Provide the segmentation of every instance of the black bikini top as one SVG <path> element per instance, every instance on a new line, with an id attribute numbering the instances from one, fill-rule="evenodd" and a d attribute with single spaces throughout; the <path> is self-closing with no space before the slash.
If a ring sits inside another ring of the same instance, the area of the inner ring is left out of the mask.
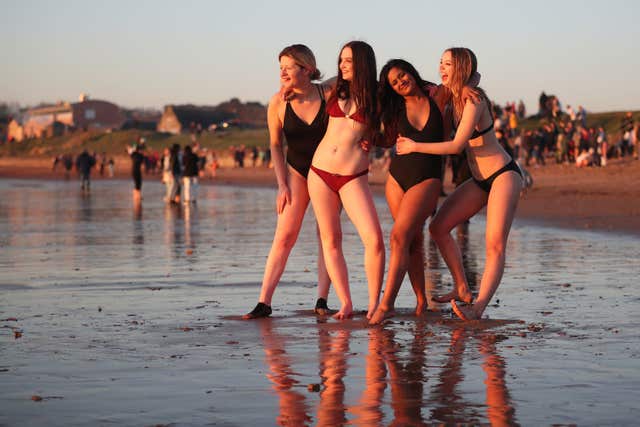
<path id="1" fill-rule="evenodd" d="M 481 131 L 478 131 L 474 129 L 474 131 L 471 136 L 470 139 L 474 139 L 487 133 L 494 128 L 494 121 L 492 120 L 491 124 L 485 129 Z M 454 132 L 456 132 L 457 128 L 454 124 Z"/>

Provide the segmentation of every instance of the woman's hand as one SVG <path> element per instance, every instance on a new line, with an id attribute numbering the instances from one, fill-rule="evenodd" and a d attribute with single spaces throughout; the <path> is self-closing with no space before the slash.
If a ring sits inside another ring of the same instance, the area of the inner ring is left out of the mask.
<path id="1" fill-rule="evenodd" d="M 366 139 L 365 140 L 364 138 L 360 140 L 360 146 L 363 151 L 368 152 L 370 151 L 372 143 Z"/>
<path id="2" fill-rule="evenodd" d="M 290 89 L 292 88 L 286 88 L 283 86 L 281 86 L 279 92 L 279 96 L 281 101 L 289 101 L 293 96 L 293 90 Z"/>
<path id="3" fill-rule="evenodd" d="M 478 88 L 468 86 L 464 86 L 462 90 L 462 97 L 463 101 L 469 100 L 475 105 L 477 105 L 481 102 L 480 93 L 477 89 Z"/>
<path id="4" fill-rule="evenodd" d="M 276 206 L 277 214 L 281 214 L 284 210 L 284 209 L 287 204 L 291 204 L 291 193 L 289 188 L 286 184 L 278 187 L 278 193 L 276 201 Z"/>
<path id="5" fill-rule="evenodd" d="M 414 152 L 416 143 L 412 139 L 404 137 L 400 135 L 396 141 L 396 150 L 397 154 L 402 155 L 408 154 Z"/>

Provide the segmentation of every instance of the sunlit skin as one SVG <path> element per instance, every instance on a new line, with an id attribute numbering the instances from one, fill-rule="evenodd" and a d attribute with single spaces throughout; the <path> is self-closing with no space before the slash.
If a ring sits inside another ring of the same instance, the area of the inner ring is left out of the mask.
<path id="1" fill-rule="evenodd" d="M 260 294 L 259 301 L 270 306 L 273 295 L 283 273 L 290 253 L 297 240 L 310 199 L 308 191 L 307 179 L 288 164 L 285 159 L 283 126 L 286 106 L 287 102 L 282 98 L 282 90 L 272 96 L 268 109 L 268 123 L 272 161 L 278 186 L 276 201 L 277 224 L 273 241 L 266 263 Z M 280 58 L 280 84 L 289 94 L 288 99 L 296 115 L 307 124 L 312 122 L 320 110 L 322 101 L 316 88 L 310 79 L 311 71 L 296 63 L 294 59 L 285 55 Z M 330 286 L 330 281 L 325 264 L 318 230 L 318 297 L 327 300 Z"/>
<path id="2" fill-rule="evenodd" d="M 309 172 L 308 185 L 312 205 L 318 222 L 327 270 L 341 304 L 340 310 L 333 317 L 337 319 L 345 319 L 352 316 L 353 306 L 349 285 L 347 266 L 342 247 L 342 236 L 340 211 L 341 205 L 354 225 L 364 245 L 365 258 L 364 262 L 368 285 L 369 299 L 367 318 L 370 318 L 377 307 L 382 283 L 385 254 L 381 228 L 366 175 L 353 179 L 339 189 L 339 193 L 335 194 L 313 170 Z M 346 117 L 330 117 L 327 130 L 314 155 L 312 165 L 327 172 L 342 175 L 353 175 L 369 168 L 368 154 L 359 145 L 367 126 L 348 117 L 359 109 L 352 98 L 337 101 L 339 106 L 344 112 Z M 345 81 L 352 81 L 354 77 L 353 53 L 350 47 L 344 47 L 340 53 L 339 60 L 339 69 Z"/>
<path id="3" fill-rule="evenodd" d="M 507 171 L 495 179 L 489 193 L 485 192 L 471 179 L 458 187 L 445 201 L 430 224 L 429 230 L 432 237 L 436 242 L 455 282 L 455 290 L 443 298 L 449 298 L 457 315 L 464 320 L 480 319 L 499 285 L 504 271 L 506 244 L 522 186 L 522 180 L 519 174 L 514 171 Z M 484 180 L 512 160 L 500 145 L 493 130 L 476 138 L 470 139 L 474 130 L 482 130 L 489 126 L 493 120 L 486 100 L 476 104 L 466 99 L 454 139 L 440 143 L 421 144 L 402 136 L 398 137 L 396 148 L 399 155 L 415 152 L 438 154 L 456 154 L 465 150 L 472 175 L 479 180 Z M 485 241 L 486 245 L 486 262 L 478 294 L 473 304 L 467 307 L 459 306 L 455 301 L 470 301 L 471 295 L 464 271 L 460 250 L 450 233 L 453 228 L 471 217 L 487 205 Z M 450 85 L 454 71 L 453 57 L 450 51 L 445 51 L 441 58 L 440 72 L 444 85 Z M 459 96 L 452 88 L 454 97 Z"/>
<path id="4" fill-rule="evenodd" d="M 385 186 L 385 194 L 394 222 L 390 237 L 391 249 L 385 291 L 378 308 L 370 320 L 369 324 L 376 324 L 392 316 L 395 300 L 407 271 L 416 297 L 415 315 L 419 316 L 424 313 L 427 307 L 425 288 L 424 257 L 424 236 L 422 231 L 427 218 L 435 211 L 442 188 L 441 179 L 428 179 L 414 185 L 405 192 L 390 173 Z M 388 83 L 395 92 L 403 98 L 408 121 L 416 129 L 423 129 L 429 121 L 431 107 L 428 99 L 411 74 L 398 67 L 392 67 L 387 76 Z"/>

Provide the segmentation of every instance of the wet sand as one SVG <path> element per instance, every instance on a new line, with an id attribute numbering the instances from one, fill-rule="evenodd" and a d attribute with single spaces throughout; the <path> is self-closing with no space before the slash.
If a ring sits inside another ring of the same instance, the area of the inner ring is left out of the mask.
<path id="1" fill-rule="evenodd" d="M 272 319 L 256 321 L 237 320 L 255 305 L 274 224 L 273 189 L 255 186 L 203 185 L 197 207 L 165 206 L 161 199 L 163 188 L 157 181 L 146 180 L 142 206 L 132 204 L 128 180 L 96 180 L 90 196 L 80 194 L 77 181 L 4 179 L 0 181 L 0 345 L 0 425 L 88 425 L 364 425 L 476 424 L 517 425 L 631 425 L 639 419 L 640 352 L 637 271 L 640 248 L 637 235 L 550 227 L 517 219 L 509 239 L 507 266 L 503 282 L 487 312 L 489 319 L 465 324 L 453 318 L 447 306 L 431 305 L 432 311 L 420 319 L 410 314 L 415 300 L 406 282 L 397 299 L 398 315 L 380 327 L 366 328 L 362 313 L 344 322 L 313 316 L 316 245 L 310 211 L 274 299 Z M 484 263 L 484 221 L 481 215 L 457 233 L 471 287 L 476 291 Z M 344 237 L 355 309 L 363 310 L 367 300 L 361 245 L 353 227 L 344 219 Z M 427 295 L 444 292 L 451 287 L 450 276 L 434 245 L 427 242 Z M 375 198 L 386 237 L 392 222 L 382 196 Z M 328 304 L 335 308 L 336 298 L 332 290 Z"/>
<path id="2" fill-rule="evenodd" d="M 577 168 L 573 165 L 562 165 L 550 164 L 546 166 L 528 168 L 534 180 L 534 185 L 520 200 L 516 217 L 522 220 L 574 229 L 607 231 L 640 235 L 640 187 L 634 183 L 640 182 L 640 162 L 629 158 L 610 160 L 607 168 Z M 51 170 L 51 162 L 47 159 L 32 159 L 0 158 L 0 178 L 19 178 L 64 179 L 65 175 L 60 166 L 56 172 Z M 275 179 L 272 169 L 247 167 L 242 169 L 238 168 L 219 168 L 216 178 L 206 178 L 202 180 L 202 185 L 219 184 L 262 186 L 275 186 Z M 374 167 L 369 179 L 376 193 L 383 194 L 383 185 L 386 178 L 386 172 Z M 129 179 L 129 161 L 127 157 L 117 158 L 116 178 Z M 450 193 L 453 189 L 448 170 L 445 179 L 445 191 Z M 160 180 L 159 175 L 150 176 L 146 175 L 145 180 Z M 94 180 L 105 179 L 95 172 L 91 175 Z M 71 172 L 71 179 L 77 178 L 76 173 Z"/>

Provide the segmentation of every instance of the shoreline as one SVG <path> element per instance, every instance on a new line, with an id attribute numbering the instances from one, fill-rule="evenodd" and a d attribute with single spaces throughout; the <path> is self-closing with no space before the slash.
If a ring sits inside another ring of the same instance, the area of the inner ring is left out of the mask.
<path id="1" fill-rule="evenodd" d="M 629 235 L 640 236 L 640 186 L 634 183 L 640 182 L 640 161 L 625 158 L 611 160 L 607 168 L 577 168 L 573 165 L 550 164 L 546 166 L 528 168 L 534 180 L 533 186 L 521 197 L 516 215 L 516 221 L 523 221 L 567 229 L 608 232 Z M 61 168 L 51 171 L 51 162 L 47 159 L 2 157 L 0 161 L 0 178 L 61 180 L 65 179 L 65 173 Z M 265 167 L 247 167 L 243 168 L 219 168 L 216 177 L 201 179 L 201 185 L 234 185 L 268 187 L 275 187 L 276 183 L 273 170 Z M 102 177 L 94 170 L 91 179 L 97 181 L 112 179 L 130 179 L 129 159 L 123 158 L 117 160 L 114 178 Z M 372 167 L 370 181 L 374 194 L 383 195 L 386 172 Z M 450 194 L 453 190 L 448 169 L 445 178 L 445 193 Z M 160 180 L 160 174 L 143 175 L 143 180 Z M 78 179 L 77 173 L 73 170 L 67 179 Z"/>

